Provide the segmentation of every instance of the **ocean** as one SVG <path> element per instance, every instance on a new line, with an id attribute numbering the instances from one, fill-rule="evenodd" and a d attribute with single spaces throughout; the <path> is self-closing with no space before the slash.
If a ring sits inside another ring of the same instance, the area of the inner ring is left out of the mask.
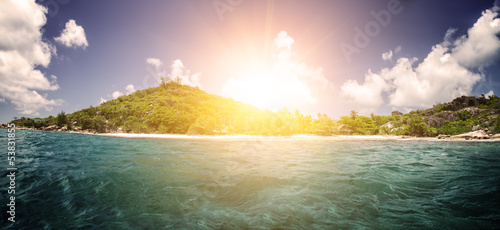
<path id="1" fill-rule="evenodd" d="M 1 166 L 3 173 L 1 180 L 1 224 L 3 228 L 22 229 L 491 229 L 498 228 L 500 221 L 500 142 L 486 141 L 445 141 L 416 139 L 376 140 L 343 140 L 323 138 L 275 138 L 263 137 L 241 138 L 131 139 L 90 135 L 22 130 L 16 130 L 14 165 L 9 165 L 7 129 L 0 129 Z M 12 206 L 15 213 L 12 219 Z"/>

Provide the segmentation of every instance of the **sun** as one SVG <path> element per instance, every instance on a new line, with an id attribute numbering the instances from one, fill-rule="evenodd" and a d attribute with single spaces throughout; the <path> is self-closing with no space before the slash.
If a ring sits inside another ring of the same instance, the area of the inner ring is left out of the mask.
<path id="1" fill-rule="evenodd" d="M 268 109 L 276 112 L 284 107 L 291 107 L 304 101 L 310 99 L 306 95 L 310 95 L 310 91 L 307 85 L 297 79 L 291 78 L 288 73 L 277 68 L 264 68 L 260 67 L 248 71 L 236 80 L 231 78 L 224 88 L 223 91 L 235 100 L 250 104 L 262 109 Z"/>
<path id="2" fill-rule="evenodd" d="M 325 88 L 329 85 L 329 81 L 324 77 L 322 68 L 314 68 L 301 61 L 298 54 L 292 51 L 292 47 L 294 40 L 284 31 L 280 31 L 273 42 L 273 46 L 269 54 L 243 59 L 228 60 L 228 64 L 232 67 L 232 75 L 222 89 L 222 96 L 233 98 L 235 100 L 256 106 L 261 109 L 269 109 L 273 111 L 281 110 L 284 106 L 290 109 L 295 109 L 316 104 L 319 91 Z"/>
<path id="3" fill-rule="evenodd" d="M 249 104 L 254 105 L 261 109 L 274 109 L 273 107 L 276 101 L 276 98 L 280 96 L 277 94 L 276 87 L 272 73 L 270 70 L 263 68 L 257 68 L 246 72 L 243 76 L 236 80 L 231 78 L 226 86 L 225 85 L 224 91 L 230 94 L 233 99 L 239 101 Z"/>

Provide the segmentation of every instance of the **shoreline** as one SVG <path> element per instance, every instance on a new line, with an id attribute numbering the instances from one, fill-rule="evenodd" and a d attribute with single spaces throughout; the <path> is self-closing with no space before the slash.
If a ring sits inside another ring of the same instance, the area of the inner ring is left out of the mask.
<path id="1" fill-rule="evenodd" d="M 473 139 L 469 140 L 456 138 L 452 139 L 439 139 L 435 137 L 414 137 L 406 136 L 384 135 L 334 135 L 330 136 L 310 135 L 305 134 L 288 136 L 268 136 L 246 135 L 197 135 L 175 134 L 153 134 L 121 133 L 104 133 L 92 134 L 91 135 L 120 138 L 139 139 L 190 139 L 233 140 L 255 140 L 257 139 L 262 140 L 266 139 L 273 140 L 329 140 L 340 141 L 347 140 L 345 141 L 368 140 L 378 141 L 385 140 L 410 141 L 432 141 L 447 142 L 466 141 L 477 142 L 475 141 L 484 142 L 489 142 L 500 141 L 500 139 Z"/>
<path id="2" fill-rule="evenodd" d="M 139 139 L 214 139 L 253 140 L 257 139 L 261 140 L 263 139 L 286 140 L 388 140 L 411 141 L 419 140 L 453 142 L 457 141 L 480 142 L 493 142 L 500 141 L 500 135 L 496 134 L 493 138 L 481 139 L 471 138 L 465 134 L 461 134 L 454 136 L 448 136 L 444 138 L 440 136 L 434 137 L 400 136 L 394 135 L 333 135 L 327 136 L 308 134 L 299 134 L 288 136 L 273 136 L 251 135 L 236 134 L 234 135 L 198 135 L 176 134 L 159 134 L 137 133 L 101 133 L 91 132 L 87 130 L 83 131 L 68 131 L 44 130 L 22 127 L 17 127 L 14 129 L 61 133 L 70 133 L 99 136 L 120 138 Z"/>
<path id="3" fill-rule="evenodd" d="M 197 135 L 175 134 L 164 134 L 124 133 L 97 133 L 92 135 L 102 136 L 123 138 L 142 139 L 301 139 L 305 140 L 310 139 L 336 139 L 343 140 L 341 139 L 364 140 L 388 140 L 401 139 L 406 137 L 398 136 L 372 135 L 335 135 L 329 136 L 311 135 L 303 134 L 287 136 L 272 136 L 250 135 Z"/>

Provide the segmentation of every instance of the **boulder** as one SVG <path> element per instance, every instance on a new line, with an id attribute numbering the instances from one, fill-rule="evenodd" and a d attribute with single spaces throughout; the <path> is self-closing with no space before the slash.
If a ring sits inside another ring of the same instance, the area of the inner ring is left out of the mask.
<path id="1" fill-rule="evenodd" d="M 395 122 L 391 121 L 389 122 L 388 122 L 380 126 L 382 128 L 383 127 L 387 127 L 389 130 L 393 128 L 394 127 L 394 123 Z"/>
<path id="2" fill-rule="evenodd" d="M 476 107 L 469 107 L 461 109 L 458 111 L 456 112 L 468 112 L 470 113 L 472 117 L 477 116 L 486 111 L 486 109 L 480 109 Z"/>
<path id="3" fill-rule="evenodd" d="M 479 131 L 475 131 L 467 133 L 452 136 L 449 138 L 456 139 L 467 139 L 465 140 L 474 139 L 488 139 L 490 138 L 486 131 L 482 130 L 477 130 Z"/>
<path id="4" fill-rule="evenodd" d="M 404 114 L 402 112 L 396 111 L 392 111 L 391 115 L 393 116 L 397 116 L 395 115 L 399 116 L 403 116 Z"/>
<path id="5" fill-rule="evenodd" d="M 500 139 L 500 134 L 496 134 L 491 136 L 490 135 L 490 139 Z"/>
<path id="6" fill-rule="evenodd" d="M 424 122 L 429 126 L 436 128 L 438 128 L 444 125 L 446 121 L 446 120 L 440 117 L 434 116 L 435 115 L 427 117 L 424 118 Z"/>
<path id="7" fill-rule="evenodd" d="M 425 116 L 430 116 L 434 115 L 435 111 L 434 109 L 428 109 L 426 110 L 425 111 Z"/>
<path id="8" fill-rule="evenodd" d="M 443 111 L 434 115 L 428 116 L 424 118 L 424 122 L 429 126 L 436 128 L 438 128 L 442 126 L 448 121 L 452 122 L 456 121 L 456 113 L 451 111 Z"/>
<path id="9" fill-rule="evenodd" d="M 447 135 L 441 134 L 437 136 L 437 139 L 443 139 L 450 138 L 450 135 Z"/>
<path id="10" fill-rule="evenodd" d="M 485 126 L 489 126 L 496 118 L 497 120 L 498 115 L 489 115 L 485 117 L 479 117 L 478 119 L 479 123 L 483 124 Z"/>
<path id="11" fill-rule="evenodd" d="M 486 104 L 486 100 L 487 101 L 484 94 L 481 94 L 480 98 L 479 96 L 478 99 L 479 104 Z"/>
<path id="12" fill-rule="evenodd" d="M 474 96 L 462 96 L 457 98 L 456 98 L 447 106 L 447 110 L 456 111 L 466 107 L 475 106 L 479 106 L 480 104 L 478 98 Z"/>
<path id="13" fill-rule="evenodd" d="M 43 130 L 52 131 L 58 130 L 60 127 L 56 125 L 50 125 L 52 126 L 48 126 L 43 129 Z"/>
<path id="14" fill-rule="evenodd" d="M 456 121 L 456 113 L 451 111 L 443 111 L 441 112 L 440 112 L 434 115 L 435 116 L 441 118 L 442 118 L 447 121 L 453 122 Z"/>

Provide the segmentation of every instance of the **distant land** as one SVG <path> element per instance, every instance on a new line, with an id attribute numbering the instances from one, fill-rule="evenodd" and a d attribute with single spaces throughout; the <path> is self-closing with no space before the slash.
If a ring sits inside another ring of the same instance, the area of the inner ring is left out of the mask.
<path id="1" fill-rule="evenodd" d="M 386 117 L 372 114 L 368 116 L 360 116 L 355 110 L 335 121 L 324 114 L 317 114 L 317 118 L 302 114 L 299 110 L 289 111 L 285 108 L 277 112 L 265 110 L 230 99 L 204 92 L 198 88 L 180 84 L 180 82 L 163 80 L 160 86 L 146 89 L 105 102 L 96 107 L 91 107 L 68 114 L 64 112 L 44 118 L 15 118 L 11 122 L 18 128 L 51 131 L 66 131 L 92 133 L 140 133 L 163 134 L 214 135 L 261 135 L 284 136 L 303 134 L 322 135 L 391 135 L 425 137 L 479 139 L 500 138 L 500 98 L 494 95 L 486 97 L 465 96 L 459 97 L 450 102 L 437 104 L 428 109 L 412 111 L 406 114 L 396 111 Z M 6 123 L 0 126 L 6 128 Z"/>

